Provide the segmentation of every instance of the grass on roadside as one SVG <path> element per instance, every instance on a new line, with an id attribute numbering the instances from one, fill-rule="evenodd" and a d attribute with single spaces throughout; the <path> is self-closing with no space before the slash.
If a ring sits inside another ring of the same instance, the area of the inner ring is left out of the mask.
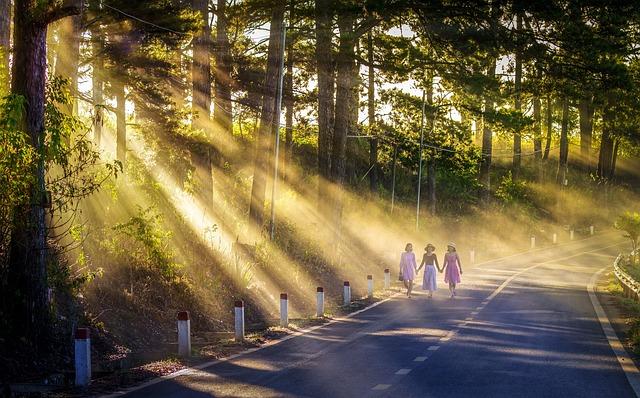
<path id="1" fill-rule="evenodd" d="M 630 299 L 623 297 L 623 288 L 612 273 L 609 276 L 608 284 L 606 287 L 607 291 L 612 294 L 623 309 L 627 317 L 626 322 L 629 327 L 629 330 L 627 334 L 627 338 L 635 355 L 640 355 L 640 303 Z"/>

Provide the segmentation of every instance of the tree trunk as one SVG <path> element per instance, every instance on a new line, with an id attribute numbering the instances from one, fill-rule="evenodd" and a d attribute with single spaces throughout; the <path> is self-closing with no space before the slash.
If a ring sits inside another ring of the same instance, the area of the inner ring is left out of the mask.
<path id="1" fill-rule="evenodd" d="M 11 1 L 7 0 L 0 1 L 0 89 L 4 88 L 8 89 L 8 85 L 10 76 L 9 62 L 10 56 L 10 40 L 11 10 Z"/>
<path id="2" fill-rule="evenodd" d="M 549 156 L 552 136 L 552 128 L 553 124 L 552 111 L 552 105 L 553 107 L 552 101 L 550 95 L 547 95 L 546 104 L 547 102 L 546 111 L 546 132 L 545 147 L 543 156 L 543 160 L 547 160 Z"/>
<path id="3" fill-rule="evenodd" d="M 260 122 L 255 141 L 254 171 L 249 212 L 250 219 L 261 229 L 264 221 L 264 206 L 267 176 L 271 164 L 273 133 L 278 134 L 278 128 L 275 124 L 276 116 L 277 89 L 279 81 L 282 52 L 282 33 L 285 7 L 283 3 L 278 3 L 273 9 L 271 18 L 267 65 L 262 102 L 262 108 Z"/>
<path id="4" fill-rule="evenodd" d="M 123 83 L 116 79 L 112 83 L 113 90 L 116 98 L 116 159 L 121 162 L 124 168 L 126 162 L 127 145 L 126 118 L 126 102 L 125 87 Z"/>
<path id="5" fill-rule="evenodd" d="M 602 119 L 603 117 L 603 128 L 600 146 L 597 175 L 601 181 L 608 181 L 613 174 L 612 169 L 613 169 L 614 149 L 613 122 L 613 111 L 610 106 L 611 105 L 606 104 L 603 110 Z"/>
<path id="6" fill-rule="evenodd" d="M 518 49 L 515 54 L 515 101 L 514 108 L 516 112 L 521 112 L 522 105 L 521 101 L 522 81 L 522 57 Z M 522 138 L 520 126 L 514 132 L 514 138 L 513 149 L 514 153 L 513 157 L 512 176 L 514 180 L 518 179 L 520 175 L 522 146 L 521 142 Z M 522 16 L 518 15 L 516 19 L 516 30 L 520 30 L 522 23 Z"/>
<path id="7" fill-rule="evenodd" d="M 11 307 L 6 313 L 12 321 L 13 334 L 25 338 L 39 350 L 44 352 L 49 349 L 43 343 L 49 328 L 49 312 L 46 298 L 47 288 L 47 256 L 45 210 L 43 205 L 45 196 L 45 169 L 44 160 L 41 156 L 33 170 L 33 179 L 28 200 L 16 206 L 9 252 L 8 274 L 7 279 L 11 291 L 4 293 L 11 296 L 10 301 L 6 301 Z M 14 8 L 14 44 L 11 93 L 23 97 L 25 101 L 20 128 L 30 136 L 29 144 L 40 154 L 45 140 L 44 119 L 46 72 L 46 41 L 48 24 L 55 20 L 80 11 L 72 8 L 65 9 L 57 8 L 53 12 L 43 13 L 39 2 L 32 0 L 16 0 Z"/>
<path id="8" fill-rule="evenodd" d="M 427 160 L 427 197 L 431 216 L 435 216 L 436 212 L 436 159 L 437 153 L 435 149 L 431 148 L 428 150 L 429 156 Z M 429 111 L 428 118 L 427 131 L 428 133 L 426 143 L 433 145 L 433 134 L 435 131 L 435 118 L 436 114 L 433 110 L 433 72 L 430 70 L 428 78 L 428 84 L 426 94 L 426 101 Z"/>
<path id="9" fill-rule="evenodd" d="M 542 179 L 542 130 L 541 105 L 541 101 L 538 95 L 533 96 L 533 109 L 534 127 L 533 136 L 534 152 L 535 166 L 537 178 L 540 182 Z"/>
<path id="10" fill-rule="evenodd" d="M 331 0 L 317 0 L 315 4 L 316 22 L 316 55 L 318 82 L 318 146 L 319 196 L 318 206 L 322 209 L 327 203 L 329 194 L 328 183 L 331 179 L 331 164 L 333 133 L 332 129 L 333 123 L 334 97 L 334 76 L 332 50 L 332 28 L 333 12 Z"/>
<path id="11" fill-rule="evenodd" d="M 103 79 L 104 75 L 104 60 L 102 52 L 103 50 L 103 38 L 98 29 L 91 34 L 94 35 L 92 44 L 93 48 L 92 73 L 92 90 L 94 110 L 93 133 L 94 131 L 94 143 L 98 148 L 101 146 L 104 110 L 102 106 L 104 102 L 103 93 L 103 89 L 104 83 Z"/>
<path id="12" fill-rule="evenodd" d="M 367 60 L 369 65 L 368 68 L 368 118 L 370 139 L 369 162 L 369 180 L 370 190 L 373 194 L 377 192 L 378 182 L 378 140 L 376 136 L 375 103 L 375 70 L 373 65 L 374 61 L 373 42 L 373 37 L 372 32 L 369 32 L 367 38 Z"/>
<path id="13" fill-rule="evenodd" d="M 560 145 L 558 169 L 556 176 L 556 182 L 561 185 L 565 184 L 568 166 L 568 133 L 569 111 L 569 101 L 567 96 L 565 95 L 562 100 L 562 117 L 561 128 Z"/>
<path id="14" fill-rule="evenodd" d="M 291 34 L 286 43 L 286 55 L 287 61 L 286 68 L 287 68 L 284 88 L 285 92 L 284 98 L 286 110 L 285 115 L 285 144 L 284 157 L 282 171 L 283 178 L 287 181 L 288 177 L 293 150 L 293 124 L 294 104 L 293 81 L 293 64 L 294 66 L 293 49 L 294 45 L 293 38 L 294 34 Z M 289 20 L 293 22 L 295 13 L 294 2 L 291 0 L 289 10 Z"/>
<path id="15" fill-rule="evenodd" d="M 591 167 L 591 150 L 593 126 L 593 117 L 595 109 L 593 105 L 593 97 L 585 98 L 580 100 L 578 105 L 579 113 L 580 139 L 580 143 L 581 155 L 589 170 Z"/>
<path id="16" fill-rule="evenodd" d="M 479 178 L 480 182 L 483 186 L 484 197 L 488 198 L 491 186 L 490 185 L 490 175 L 492 159 L 492 131 L 485 117 L 483 120 L 482 152 L 482 157 L 480 163 Z M 484 101 L 485 103 L 485 113 L 487 114 L 493 112 L 494 106 L 494 102 L 490 95 L 485 95 Z M 488 77 L 493 78 L 495 74 L 495 60 L 492 60 L 488 68 L 487 73 Z"/>
<path id="17" fill-rule="evenodd" d="M 193 0 L 193 9 L 199 12 L 202 25 L 202 29 L 193 41 L 192 86 L 192 107 L 194 114 L 192 126 L 203 133 L 201 147 L 192 154 L 195 170 L 195 177 L 198 195 L 204 208 L 207 209 L 213 206 L 213 185 L 211 165 L 212 151 L 212 131 L 210 122 L 211 102 L 211 61 L 210 56 L 211 32 L 209 22 L 209 0 Z"/>
<path id="18" fill-rule="evenodd" d="M 216 32 L 216 48 L 215 55 L 216 59 L 215 78 L 215 88 L 214 125 L 221 134 L 217 134 L 213 137 L 214 141 L 219 135 L 221 140 L 229 140 L 233 135 L 233 108 L 231 99 L 232 83 L 231 73 L 232 67 L 231 47 L 228 36 L 227 0 L 218 0 L 216 13 L 217 17 Z M 220 165 L 222 161 L 222 155 L 219 149 L 212 154 L 213 162 Z"/>

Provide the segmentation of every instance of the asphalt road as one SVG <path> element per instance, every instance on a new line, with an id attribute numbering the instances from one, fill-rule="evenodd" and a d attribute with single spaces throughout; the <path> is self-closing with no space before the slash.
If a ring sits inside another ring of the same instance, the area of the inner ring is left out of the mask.
<path id="1" fill-rule="evenodd" d="M 587 284 L 594 273 L 612 262 L 624 241 L 616 234 L 605 234 L 597 237 L 465 268 L 457 298 L 451 299 L 439 273 L 439 289 L 431 300 L 419 292 L 411 300 L 399 295 L 358 315 L 263 349 L 130 392 L 127 397 L 552 397 L 631 397 L 635 395 L 604 334 L 587 292 Z"/>

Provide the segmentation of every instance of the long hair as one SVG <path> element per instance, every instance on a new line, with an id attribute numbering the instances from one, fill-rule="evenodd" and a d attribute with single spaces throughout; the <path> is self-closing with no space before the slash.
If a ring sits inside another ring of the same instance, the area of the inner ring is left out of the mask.
<path id="1" fill-rule="evenodd" d="M 405 251 L 409 251 L 409 248 L 412 247 L 412 243 L 407 243 L 405 247 Z"/>

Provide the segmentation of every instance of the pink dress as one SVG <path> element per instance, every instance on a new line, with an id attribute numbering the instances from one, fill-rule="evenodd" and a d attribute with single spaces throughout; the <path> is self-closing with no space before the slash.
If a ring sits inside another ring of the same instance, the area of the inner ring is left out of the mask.
<path id="1" fill-rule="evenodd" d="M 444 265 L 445 269 L 444 274 L 444 279 L 445 283 L 453 283 L 457 284 L 461 282 L 460 273 L 458 265 L 458 256 L 456 252 L 451 253 L 446 253 L 444 257 Z"/>
<path id="2" fill-rule="evenodd" d="M 405 252 L 401 254 L 400 267 L 400 271 L 403 277 L 403 280 L 407 280 L 411 281 L 415 279 L 416 272 L 417 266 L 414 253 L 412 252 Z"/>

